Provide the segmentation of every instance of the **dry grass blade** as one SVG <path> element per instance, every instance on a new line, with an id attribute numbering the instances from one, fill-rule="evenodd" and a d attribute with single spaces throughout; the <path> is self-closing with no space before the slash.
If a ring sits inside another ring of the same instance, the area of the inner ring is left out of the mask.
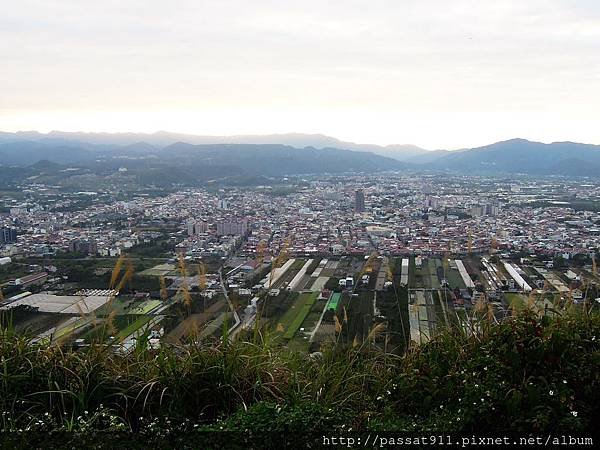
<path id="1" fill-rule="evenodd" d="M 117 281 L 121 271 L 124 261 L 125 257 L 122 253 L 117 260 L 117 261 L 114 268 L 113 269 L 111 276 L 110 284 L 109 285 L 110 289 L 115 289 L 113 288 L 117 285 Z"/>
<path id="2" fill-rule="evenodd" d="M 165 301 L 168 297 L 168 293 L 164 276 L 161 275 L 159 278 L 160 290 L 160 296 L 163 301 Z"/>
<path id="3" fill-rule="evenodd" d="M 335 332 L 339 334 L 342 330 L 342 325 L 339 320 L 337 316 L 338 315 L 334 315 L 335 327 Z"/>
<path id="4" fill-rule="evenodd" d="M 198 265 L 198 285 L 200 290 L 205 290 L 207 285 L 206 268 L 206 267 L 201 261 Z"/>
<path id="5" fill-rule="evenodd" d="M 384 323 L 380 323 L 378 324 L 372 328 L 368 335 L 367 340 L 368 342 L 372 342 L 377 336 L 380 333 L 386 329 L 386 325 Z"/>

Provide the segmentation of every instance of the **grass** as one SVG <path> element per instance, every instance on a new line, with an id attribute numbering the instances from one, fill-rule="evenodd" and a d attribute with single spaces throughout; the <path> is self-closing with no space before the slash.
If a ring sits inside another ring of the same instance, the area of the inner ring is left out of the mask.
<path id="1" fill-rule="evenodd" d="M 284 334 L 284 339 L 292 339 L 308 315 L 319 293 L 313 293 L 311 294 L 302 294 L 299 296 L 299 300 L 304 302 L 291 324 L 289 326 Z M 303 299 L 303 296 L 308 296 L 307 298 Z"/>
<path id="2" fill-rule="evenodd" d="M 307 261 L 306 259 L 296 259 L 292 265 L 291 266 L 289 270 L 292 270 L 297 272 L 300 271 Z"/>
<path id="3" fill-rule="evenodd" d="M 115 318 L 115 326 L 120 330 L 116 336 L 116 340 L 120 340 L 125 339 L 133 333 L 144 326 L 151 320 L 152 316 L 131 316 L 119 316 Z"/>
<path id="4" fill-rule="evenodd" d="M 449 268 L 446 272 L 447 279 L 449 284 L 452 289 L 457 288 L 461 289 L 465 289 L 467 287 L 466 286 L 463 279 L 458 270 L 459 269 L 453 269 Z"/>
<path id="5" fill-rule="evenodd" d="M 436 329 L 447 324 L 446 323 L 443 307 L 441 303 L 444 299 L 440 299 L 440 291 L 432 291 L 431 295 L 434 305 L 435 314 L 436 320 Z"/>
<path id="6" fill-rule="evenodd" d="M 527 298 L 520 294 L 516 293 L 504 293 L 504 296 L 507 302 L 509 307 L 518 310 L 523 310 L 526 306 L 527 302 Z"/>
<path id="7" fill-rule="evenodd" d="M 428 288 L 436 289 L 440 289 L 440 284 L 439 279 L 437 275 L 437 267 L 441 266 L 439 259 L 429 258 L 427 261 L 428 283 Z"/>
<path id="8" fill-rule="evenodd" d="M 0 338 L 0 430 L 6 432 L 20 430 L 43 433 L 49 440 L 51 431 L 67 431 L 85 437 L 96 431 L 143 431 L 146 440 L 177 436 L 187 442 L 200 431 L 302 432 L 304 437 L 316 432 L 371 431 L 480 433 L 592 433 L 600 417 L 600 377 L 598 373 L 600 315 L 574 311 L 553 317 L 539 317 L 526 311 L 498 325 L 481 324 L 470 333 L 448 327 L 429 342 L 398 357 L 363 345 L 355 348 L 332 346 L 316 357 L 275 347 L 268 334 L 258 335 L 254 342 L 230 341 L 148 350 L 142 339 L 131 355 L 114 354 L 101 345 L 75 351 L 39 345 L 5 330 Z"/>
<path id="9" fill-rule="evenodd" d="M 148 300 L 132 308 L 126 313 L 130 314 L 146 314 L 154 309 L 159 306 L 162 302 L 159 300 Z"/>
<path id="10" fill-rule="evenodd" d="M 311 309 L 316 300 L 318 293 L 302 293 L 297 298 L 295 302 L 283 317 L 281 323 L 285 331 L 283 335 L 284 339 L 292 339 L 297 331 L 301 326 Z"/>

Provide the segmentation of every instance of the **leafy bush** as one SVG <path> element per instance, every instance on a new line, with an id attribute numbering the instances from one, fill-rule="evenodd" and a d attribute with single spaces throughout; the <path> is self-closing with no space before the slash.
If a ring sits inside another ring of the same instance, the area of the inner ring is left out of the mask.
<path id="1" fill-rule="evenodd" d="M 313 355 L 294 353 L 275 347 L 267 336 L 256 335 L 253 342 L 226 342 L 208 347 L 167 347 L 154 351 L 142 346 L 129 355 L 120 355 L 101 345 L 78 351 L 40 346 L 7 331 L 0 337 L 0 428 L 4 430 L 74 431 L 87 434 L 103 430 L 138 432 L 148 435 L 179 433 L 189 430 L 247 430 L 258 433 L 269 431 L 367 430 L 492 432 L 509 430 L 516 432 L 590 431 L 600 419 L 600 348 L 598 342 L 600 317 L 579 312 L 540 318 L 526 312 L 499 325 L 480 324 L 472 334 L 448 328 L 427 344 L 412 349 L 404 356 L 385 354 L 367 344 L 355 349 L 334 347 Z"/>

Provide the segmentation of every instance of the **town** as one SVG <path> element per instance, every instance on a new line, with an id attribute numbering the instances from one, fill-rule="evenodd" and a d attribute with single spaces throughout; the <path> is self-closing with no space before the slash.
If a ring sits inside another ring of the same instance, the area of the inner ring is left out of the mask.
<path id="1" fill-rule="evenodd" d="M 204 188 L 119 192 L 114 190 L 70 191 L 42 183 L 2 192 L 0 223 L 0 283 L 2 291 L 0 317 L 3 323 L 42 342 L 81 346 L 99 342 L 114 346 L 116 351 L 128 352 L 141 340 L 154 347 L 202 340 L 243 338 L 258 329 L 267 329 L 282 346 L 313 353 L 328 344 L 375 345 L 395 352 L 427 341 L 441 328 L 455 326 L 470 328 L 474 314 L 483 314 L 498 322 L 520 308 L 531 307 L 545 314 L 554 308 L 599 301 L 596 260 L 600 243 L 600 183 L 556 177 L 479 177 L 475 176 L 387 173 L 376 175 L 350 174 L 280 178 L 270 184 L 247 186 L 208 185 Z"/>

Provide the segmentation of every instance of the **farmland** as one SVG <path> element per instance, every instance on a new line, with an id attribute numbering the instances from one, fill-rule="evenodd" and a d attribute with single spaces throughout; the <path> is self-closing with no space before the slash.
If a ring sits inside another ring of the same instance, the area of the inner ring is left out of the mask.
<path id="1" fill-rule="evenodd" d="M 389 257 L 374 253 L 368 256 L 340 256 L 339 258 L 302 257 L 284 259 L 272 271 L 274 278 L 269 284 L 271 270 L 266 266 L 261 269 L 262 282 L 259 284 L 260 290 L 239 295 L 237 289 L 230 290 L 232 305 L 249 326 L 266 327 L 280 345 L 296 350 L 313 351 L 337 343 L 354 346 L 368 343 L 390 351 L 401 352 L 408 346 L 425 343 L 446 328 L 455 326 L 467 329 L 477 311 L 493 314 L 496 320 L 532 305 L 539 314 L 553 310 L 556 302 L 569 302 L 573 284 L 565 272 L 528 262 L 508 261 L 493 256 L 436 256 Z M 170 283 L 163 299 L 163 291 L 139 292 L 128 287 L 123 293 L 97 295 L 101 291 L 70 288 L 69 295 L 56 295 L 51 293 L 25 294 L 12 302 L 32 309 L 15 309 L 11 315 L 3 313 L 3 322 L 12 321 L 16 329 L 36 334 L 41 339 L 64 343 L 117 342 L 138 337 L 147 329 L 154 330 L 154 336 L 159 330 L 162 342 L 172 344 L 219 338 L 224 327 L 234 323 L 231 307 L 217 288 L 209 297 L 199 294 L 198 264 L 186 265 L 186 277 L 182 277 L 176 263 L 145 263 L 142 275 L 135 275 L 131 281 L 136 284 L 143 277 L 159 287 L 158 277 L 164 275 Z M 598 292 L 593 284 L 584 285 L 578 296 L 591 296 Z M 250 300 L 256 298 L 255 317 L 244 317 L 245 310 L 250 307 Z M 588 271 L 580 270 L 574 276 L 587 276 Z M 218 276 L 210 275 L 211 283 L 218 283 Z M 254 287 L 261 280 L 259 277 L 246 288 Z M 185 297 L 182 289 L 192 289 Z"/>

